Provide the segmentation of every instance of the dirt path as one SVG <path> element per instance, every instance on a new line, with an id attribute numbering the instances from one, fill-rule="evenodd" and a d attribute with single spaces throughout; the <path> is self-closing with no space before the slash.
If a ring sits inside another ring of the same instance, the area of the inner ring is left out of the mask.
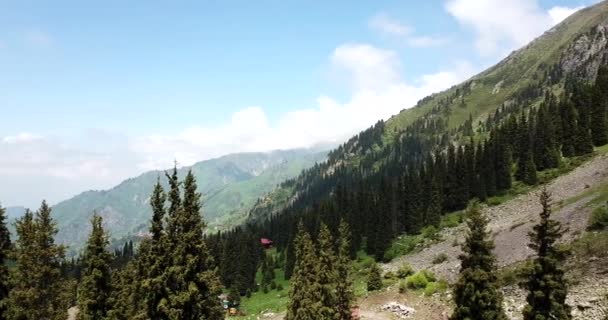
<path id="1" fill-rule="evenodd" d="M 532 225 L 536 223 L 541 207 L 538 201 L 538 189 L 494 207 L 485 207 L 484 210 L 491 220 L 489 227 L 494 236 L 496 245 L 495 252 L 497 256 L 499 266 L 505 266 L 524 260 L 532 254 L 527 246 L 528 242 L 527 234 Z M 429 269 L 441 277 L 453 282 L 459 270 L 458 256 L 461 252 L 459 245 L 465 234 L 464 225 L 454 228 L 442 231 L 441 235 L 443 240 L 420 251 L 397 259 L 383 266 L 385 270 L 395 270 L 404 263 L 408 263 L 416 269 Z M 608 156 L 599 156 L 567 174 L 556 179 L 548 185 L 548 190 L 552 193 L 553 199 L 569 199 L 582 193 L 587 189 L 598 185 L 608 180 Z M 584 230 L 587 222 L 590 210 L 585 206 L 592 198 L 583 198 L 573 203 L 556 209 L 553 216 L 570 229 L 563 240 L 568 241 Z M 448 260 L 441 264 L 435 265 L 431 262 L 439 253 L 444 253 L 448 256 Z M 559 206 L 560 202 L 556 201 L 554 205 Z"/>

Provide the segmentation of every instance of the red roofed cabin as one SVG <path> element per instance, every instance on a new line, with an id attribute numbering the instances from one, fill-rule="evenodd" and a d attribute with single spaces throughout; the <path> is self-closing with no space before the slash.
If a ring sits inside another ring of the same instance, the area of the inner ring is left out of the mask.
<path id="1" fill-rule="evenodd" d="M 266 238 L 262 238 L 261 237 L 260 242 L 265 249 L 269 249 L 272 248 L 273 242 L 272 240 Z"/>

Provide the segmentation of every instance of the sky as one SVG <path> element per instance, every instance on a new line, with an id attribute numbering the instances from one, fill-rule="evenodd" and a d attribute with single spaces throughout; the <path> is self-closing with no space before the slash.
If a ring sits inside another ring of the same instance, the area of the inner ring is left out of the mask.
<path id="1" fill-rule="evenodd" d="M 441 0 L 422 1 L 388 0 L 347 1 L 243 0 L 209 1 L 66 1 L 0 0 L 0 202 L 5 206 L 37 207 L 43 198 L 54 204 L 86 190 L 108 189 L 123 180 L 152 169 L 166 169 L 176 160 L 182 166 L 229 153 L 312 147 L 320 143 L 339 143 L 381 119 L 386 119 L 428 95 L 457 84 L 497 62 L 593 0 Z"/>

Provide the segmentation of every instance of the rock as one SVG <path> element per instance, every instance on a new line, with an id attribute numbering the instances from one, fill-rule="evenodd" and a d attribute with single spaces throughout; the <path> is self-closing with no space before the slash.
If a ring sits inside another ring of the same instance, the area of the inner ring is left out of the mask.
<path id="1" fill-rule="evenodd" d="M 380 309 L 383 311 L 387 311 L 392 313 L 396 315 L 401 319 L 406 319 L 411 317 L 416 313 L 415 309 L 406 306 L 395 302 L 390 302 L 390 303 L 383 305 Z"/>

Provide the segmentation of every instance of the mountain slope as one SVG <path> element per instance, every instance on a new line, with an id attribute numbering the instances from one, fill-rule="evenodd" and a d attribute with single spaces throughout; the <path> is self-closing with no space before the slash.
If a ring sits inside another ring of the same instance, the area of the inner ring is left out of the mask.
<path id="1" fill-rule="evenodd" d="M 244 219 L 245 215 L 259 196 L 272 190 L 279 183 L 298 174 L 302 170 L 326 158 L 326 152 L 312 149 L 298 149 L 300 150 L 276 151 L 265 153 L 244 153 L 230 155 L 197 163 L 192 166 L 179 169 L 179 174 L 182 178 L 188 170 L 192 170 L 198 181 L 199 191 L 203 193 L 204 204 L 203 211 L 207 222 L 214 228 L 222 228 L 239 222 Z M 164 183 L 164 173 L 160 171 L 149 171 L 137 177 L 128 179 L 111 189 L 102 191 L 88 191 L 55 205 L 52 209 L 59 228 L 58 241 L 70 245 L 75 249 L 85 241 L 89 228 L 89 220 L 95 210 L 101 214 L 113 238 L 119 238 L 145 230 L 151 213 L 148 202 L 152 189 L 158 178 Z"/>
<path id="2" fill-rule="evenodd" d="M 450 142 L 460 146 L 472 136 L 478 139 L 487 138 L 485 124 L 489 117 L 496 115 L 497 110 L 515 105 L 525 108 L 538 105 L 542 100 L 545 90 L 560 95 L 568 77 L 574 77 L 578 80 L 593 80 L 600 65 L 606 62 L 608 31 L 608 1 L 579 11 L 523 48 L 514 52 L 495 66 L 454 87 L 423 99 L 414 107 L 403 111 L 384 122 L 379 122 L 369 129 L 362 132 L 329 154 L 328 161 L 313 172 L 306 172 L 262 198 L 251 211 L 251 219 L 258 221 L 295 203 L 302 205 L 312 205 L 328 195 L 337 185 L 327 186 L 337 170 L 345 167 L 366 172 L 376 171 L 392 158 L 402 143 L 409 138 L 408 132 L 434 126 L 428 135 L 414 137 L 420 145 L 426 141 L 441 140 L 444 146 Z M 304 195 L 310 190 L 314 190 L 315 196 L 304 199 Z"/>

